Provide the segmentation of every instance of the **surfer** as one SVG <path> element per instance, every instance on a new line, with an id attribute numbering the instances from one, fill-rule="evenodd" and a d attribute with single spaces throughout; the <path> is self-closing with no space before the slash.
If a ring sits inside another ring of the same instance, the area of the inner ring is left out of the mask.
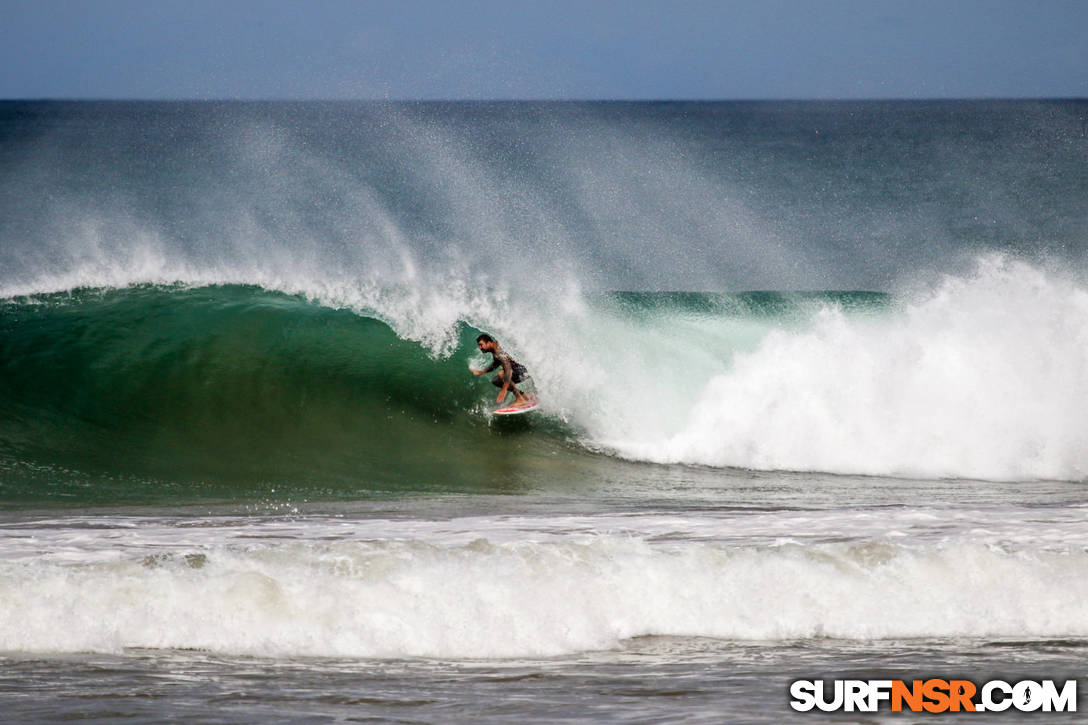
<path id="1" fill-rule="evenodd" d="M 515 396 L 515 402 L 511 407 L 519 408 L 528 406 L 532 403 L 523 392 L 517 388 L 516 384 L 522 382 L 527 376 L 527 369 L 516 361 L 500 347 L 497 341 L 490 335 L 483 333 L 478 336 L 476 341 L 478 348 L 481 352 L 488 352 L 493 355 L 493 363 L 485 369 L 472 371 L 474 375 L 479 376 L 501 368 L 497 375 L 493 378 L 492 383 L 501 390 L 495 402 L 501 403 L 505 400 L 509 392 L 513 392 Z"/>

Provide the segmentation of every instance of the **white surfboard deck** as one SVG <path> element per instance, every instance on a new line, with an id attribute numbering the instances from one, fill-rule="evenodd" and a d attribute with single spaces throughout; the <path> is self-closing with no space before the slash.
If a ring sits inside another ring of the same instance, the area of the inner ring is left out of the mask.
<path id="1" fill-rule="evenodd" d="M 519 407 L 506 406 L 493 411 L 493 414 L 498 415 L 516 415 L 525 413 L 535 409 L 539 406 L 539 399 L 534 394 L 533 395 L 527 396 L 531 404 Z"/>

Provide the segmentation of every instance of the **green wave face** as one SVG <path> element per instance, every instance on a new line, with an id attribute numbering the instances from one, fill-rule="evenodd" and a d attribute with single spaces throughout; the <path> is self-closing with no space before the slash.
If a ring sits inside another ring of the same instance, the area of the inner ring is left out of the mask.
<path id="1" fill-rule="evenodd" d="M 83 291 L 3 304 L 0 311 L 0 464 L 6 468 L 4 500 L 69 499 L 74 501 L 157 500 L 177 489 L 214 496 L 237 496 L 239 487 L 259 492 L 287 485 L 317 494 L 341 495 L 358 489 L 393 490 L 440 487 L 445 490 L 501 486 L 510 446 L 491 442 L 512 430 L 494 430 L 481 412 L 492 387 L 469 375 L 463 359 L 435 359 L 417 344 L 403 340 L 379 320 L 257 288 L 224 286 L 195 289 L 142 287 L 111 291 Z M 462 329 L 462 349 L 470 350 L 476 330 Z"/>
<path id="2" fill-rule="evenodd" d="M 346 497 L 425 492 L 512 492 L 568 480 L 601 479 L 626 464 L 581 446 L 578 428 L 545 411 L 509 419 L 491 418 L 496 389 L 467 370 L 479 330 L 461 323 L 454 355 L 438 358 L 418 343 L 406 340 L 377 318 L 254 286 L 150 286 L 88 290 L 7 300 L 0 307 L 0 496 L 10 503 L 166 503 L 208 499 Z M 619 321 L 634 339 L 685 320 L 704 319 L 748 333 L 804 317 L 821 304 L 877 310 L 886 304 L 885 296 L 866 293 L 753 294 L 621 293 L 606 294 L 591 301 L 593 319 Z M 732 331 L 733 345 L 744 335 Z"/>

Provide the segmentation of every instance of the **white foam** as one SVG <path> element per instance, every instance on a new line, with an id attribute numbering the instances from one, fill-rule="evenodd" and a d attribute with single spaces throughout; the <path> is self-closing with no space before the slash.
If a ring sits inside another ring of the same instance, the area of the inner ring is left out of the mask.
<path id="1" fill-rule="evenodd" d="M 1088 636 L 1088 553 L 1003 548 L 967 540 L 923 547 L 873 541 L 845 544 L 738 546 L 692 541 L 659 545 L 642 538 L 599 534 L 571 540 L 507 541 L 484 539 L 450 545 L 418 538 L 335 541 L 222 542 L 151 558 L 137 551 L 77 563 L 36 559 L 0 563 L 0 637 L 0 651 L 115 651 L 130 647 L 183 648 L 256 655 L 465 658 L 543 656 L 613 647 L 624 639 L 644 635 L 698 636 L 735 639 L 774 640 L 825 636 L 851 639 L 968 636 Z"/>
<path id="2" fill-rule="evenodd" d="M 874 318 L 851 317 L 836 309 L 825 309 L 806 330 L 771 330 L 754 351 L 738 354 L 730 368 L 710 377 L 679 429 L 667 436 L 616 436 L 602 426 L 601 441 L 627 456 L 639 459 L 761 469 L 821 471 L 862 474 L 1001 479 L 1083 479 L 1088 473 L 1088 347 L 1088 292 L 1076 283 L 1019 262 L 997 257 L 982 260 L 976 273 L 966 278 L 947 278 L 937 289 L 890 315 Z"/>

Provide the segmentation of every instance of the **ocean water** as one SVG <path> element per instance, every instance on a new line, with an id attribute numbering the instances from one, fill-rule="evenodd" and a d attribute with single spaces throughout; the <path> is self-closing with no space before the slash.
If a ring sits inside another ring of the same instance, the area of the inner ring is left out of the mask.
<path id="1" fill-rule="evenodd" d="M 834 103 L 0 103 L 0 703 L 10 721 L 225 722 L 364 720 L 410 722 L 797 722 L 820 717 L 790 709 L 789 683 L 798 679 L 1084 680 L 1088 637 L 1088 102 L 946 102 Z M 542 409 L 514 420 L 493 417 L 495 389 L 469 371 L 488 363 L 472 342 L 487 330 L 529 368 Z M 910 714 L 823 716 L 842 722 L 910 722 Z M 1041 718 L 1012 711 L 965 718 L 978 722 Z M 1046 722 L 1077 721 L 1076 713 L 1049 714 Z"/>

